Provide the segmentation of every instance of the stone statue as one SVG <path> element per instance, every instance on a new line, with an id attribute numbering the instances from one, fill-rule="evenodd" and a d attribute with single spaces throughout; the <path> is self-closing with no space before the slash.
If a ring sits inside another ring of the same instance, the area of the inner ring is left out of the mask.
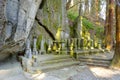
<path id="1" fill-rule="evenodd" d="M 30 40 L 28 38 L 26 42 L 25 57 L 22 57 L 22 65 L 24 70 L 28 72 L 31 71 L 32 61 L 32 53 L 30 45 Z"/>
<path id="2" fill-rule="evenodd" d="M 30 45 L 30 40 L 28 39 L 26 43 L 26 44 L 25 57 L 31 59 L 32 59 L 32 53 Z"/>
<path id="3" fill-rule="evenodd" d="M 33 53 L 33 58 L 35 64 L 37 62 L 37 58 L 38 52 L 36 48 L 36 46 L 37 38 L 35 36 L 33 39 L 33 51 L 32 55 Z"/>
<path id="4" fill-rule="evenodd" d="M 39 50 L 40 54 L 46 53 L 44 45 L 45 44 L 45 40 L 43 38 L 41 41 L 40 48 L 40 52 Z"/>
<path id="5" fill-rule="evenodd" d="M 52 47 L 52 42 L 49 38 L 48 43 L 48 47 L 47 51 L 50 53 L 52 50 L 51 45 Z"/>

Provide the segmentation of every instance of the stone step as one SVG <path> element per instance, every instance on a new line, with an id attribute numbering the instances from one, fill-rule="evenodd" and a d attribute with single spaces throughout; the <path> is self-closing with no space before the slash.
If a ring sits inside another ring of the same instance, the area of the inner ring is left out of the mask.
<path id="1" fill-rule="evenodd" d="M 79 61 L 84 62 L 94 63 L 99 64 L 99 63 L 102 64 L 110 64 L 112 62 L 110 61 L 102 60 L 98 60 L 86 59 L 79 59 Z"/>
<path id="2" fill-rule="evenodd" d="M 77 49 L 73 51 L 78 55 L 76 56 L 83 55 L 88 55 L 95 54 L 104 53 L 104 50 L 102 49 L 92 49 L 80 50 L 82 49 L 78 50 Z M 63 50 L 58 51 L 60 52 L 61 55 L 62 53 L 65 54 L 70 53 L 72 51 Z"/>
<path id="3" fill-rule="evenodd" d="M 79 55 L 78 60 L 80 59 L 84 59 L 89 60 L 87 59 L 92 60 L 98 60 L 101 61 L 99 60 L 104 61 L 112 61 L 112 58 L 105 58 L 107 57 L 103 58 L 101 57 L 97 57 L 85 56 L 80 56 Z"/>
<path id="4" fill-rule="evenodd" d="M 38 55 L 38 62 L 47 61 L 51 60 L 55 60 L 62 59 L 71 58 L 71 56 L 69 55 L 53 55 L 47 54 L 49 55 Z"/>
<path id="5" fill-rule="evenodd" d="M 105 67 L 109 67 L 111 65 L 109 64 L 105 64 L 97 63 L 87 62 L 83 62 L 79 65 L 87 65 L 92 66 Z"/>
<path id="6" fill-rule="evenodd" d="M 104 53 L 104 50 L 100 49 L 89 49 L 87 50 L 77 50 L 76 52 L 78 56 L 80 55 L 91 54 Z"/>
<path id="7" fill-rule="evenodd" d="M 67 58 L 63 59 L 56 59 L 44 61 L 39 62 L 40 65 L 51 64 L 63 62 L 73 61 L 75 59 L 70 58 Z"/>
<path id="8" fill-rule="evenodd" d="M 57 63 L 53 64 L 49 64 L 42 66 L 40 65 L 39 67 L 35 67 L 34 66 L 33 71 L 38 72 L 36 71 L 45 72 L 58 69 L 65 67 L 76 65 L 79 65 L 81 63 L 78 61 L 70 61 L 68 62 L 69 61 L 65 62 Z"/>
<path id="9" fill-rule="evenodd" d="M 96 66 L 109 67 L 110 64 L 112 59 L 103 58 L 99 57 L 100 58 L 96 57 L 90 57 L 86 56 L 88 57 L 84 56 L 79 57 L 78 59 L 81 63 L 81 64 L 85 65 Z"/>

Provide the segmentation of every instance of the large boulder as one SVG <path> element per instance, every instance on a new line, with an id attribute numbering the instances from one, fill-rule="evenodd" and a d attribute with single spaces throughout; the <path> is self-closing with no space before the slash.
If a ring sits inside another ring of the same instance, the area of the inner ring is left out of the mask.
<path id="1" fill-rule="evenodd" d="M 40 4 L 42 0 L 0 0 L 0 60 L 2 60 L 9 56 L 12 52 L 13 53 L 17 52 L 23 49 L 22 47 L 28 36 L 31 29 L 33 25 L 36 14 Z"/>

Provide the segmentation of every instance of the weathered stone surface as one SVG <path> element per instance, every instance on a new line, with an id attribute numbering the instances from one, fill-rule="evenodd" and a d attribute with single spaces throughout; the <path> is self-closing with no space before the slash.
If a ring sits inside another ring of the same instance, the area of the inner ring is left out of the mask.
<path id="1" fill-rule="evenodd" d="M 6 0 L 0 0 L 0 47 L 2 44 L 3 38 L 1 38 L 2 34 L 1 36 L 3 28 L 6 26 L 4 26 L 5 24 L 5 19 L 6 21 L 5 16 L 5 6 Z"/>
<path id="2" fill-rule="evenodd" d="M 20 67 L 20 63 L 15 60 L 16 59 L 11 58 L 9 59 L 8 59 L 4 61 L 0 62 L 0 80 L 30 80 L 28 79 L 27 78 L 24 74 L 24 70 L 23 72 L 21 65 Z"/>
<path id="3" fill-rule="evenodd" d="M 34 19 L 36 15 L 38 8 L 42 0 L 0 0 L 0 60 L 1 60 L 7 57 L 8 55 L 9 57 L 9 54 L 17 52 L 23 49 L 22 48 L 22 47 L 24 43 L 28 37 L 29 34 L 34 22 Z"/>
<path id="4" fill-rule="evenodd" d="M 17 0 L 7 0 L 6 5 L 6 15 L 7 21 L 10 21 L 13 25 L 17 24 L 18 18 L 19 5 L 19 1 Z"/>
<path id="5" fill-rule="evenodd" d="M 34 19 L 36 15 L 39 5 L 41 1 L 42 0 L 20 0 L 20 4 L 19 2 L 20 6 L 18 7 L 20 7 L 18 15 L 18 22 L 16 31 L 14 39 L 16 41 L 23 39 L 26 39 L 28 36 L 34 22 Z"/>
<path id="6" fill-rule="evenodd" d="M 42 6 L 41 1 L 43 0 L 0 0 L 0 57 L 1 59 L 1 54 L 7 55 L 18 51 L 21 50 L 22 50 L 24 42 L 26 42 L 26 40 L 28 37 L 28 35 L 30 39 L 32 39 L 34 34 L 37 34 L 37 37 L 42 36 L 40 35 L 44 36 L 45 39 L 49 39 L 51 38 L 50 36 L 45 29 L 38 24 L 37 21 L 33 21 L 35 20 L 36 13 L 37 15 L 37 16 L 40 20 L 52 33 L 55 36 L 59 27 L 62 27 L 64 23 L 65 28 L 67 24 L 67 22 L 63 23 L 62 20 L 62 13 L 63 11 L 63 14 L 65 9 L 61 9 L 62 5 L 62 0 L 46 0 L 43 7 L 38 10 L 40 3 Z M 67 29 L 66 27 L 64 31 L 61 31 L 61 36 L 67 38 L 65 37 L 69 35 L 68 34 L 66 29 Z M 63 19 L 66 21 L 67 18 Z M 40 38 L 40 40 L 39 43 L 41 40 Z M 67 17 L 66 15 L 65 17 Z M 45 0 L 43 1 L 44 2 Z M 33 27 L 35 28 L 32 28 Z"/>

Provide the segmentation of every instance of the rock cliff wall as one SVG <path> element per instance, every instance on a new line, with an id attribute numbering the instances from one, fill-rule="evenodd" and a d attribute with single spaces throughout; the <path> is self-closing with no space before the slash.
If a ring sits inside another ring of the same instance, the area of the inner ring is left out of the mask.
<path id="1" fill-rule="evenodd" d="M 48 39 L 55 40 L 54 38 L 56 38 L 57 40 L 56 33 L 58 36 L 58 33 L 61 32 L 59 35 L 61 36 L 59 37 L 63 36 L 66 38 L 65 34 L 66 35 L 70 34 L 68 29 L 69 29 L 67 25 L 68 25 L 66 10 L 66 2 L 65 0 L 0 0 L 0 60 L 2 60 L 7 57 L 11 54 L 21 51 L 23 51 L 24 47 L 24 44 L 27 38 L 30 38 L 32 41 L 32 39 L 34 35 L 37 36 L 39 41 L 36 42 L 40 42 L 36 45 L 40 44 L 41 39 L 44 38 L 44 40 L 50 40 Z M 42 23 L 43 26 L 40 25 L 39 22 Z M 35 16 L 36 18 L 40 21 L 35 20 Z M 63 3 L 62 5 L 63 1 L 65 1 L 64 5 Z M 53 37 L 50 36 L 52 35 Z"/>
<path id="2" fill-rule="evenodd" d="M 60 35 L 65 37 L 63 38 L 67 38 L 67 37 L 63 35 L 68 35 L 69 33 L 69 29 L 67 21 L 68 22 L 67 18 L 66 3 L 66 1 L 63 5 L 62 3 L 66 0 L 44 0 L 44 5 L 42 1 L 42 7 L 41 9 L 41 5 L 39 9 L 38 8 L 37 16 L 36 16 L 42 24 L 46 26 L 56 39 L 57 39 L 56 36 L 56 35 L 60 29 L 61 27 L 61 32 L 60 30 L 61 34 Z M 34 23 L 34 24 L 33 28 L 36 27 L 36 29 L 32 29 L 32 33 L 33 31 L 38 37 L 41 36 L 46 39 L 49 39 L 54 40 L 49 34 L 49 32 L 48 34 L 41 25 L 39 25 L 37 21 Z M 38 29 L 39 27 L 39 31 L 38 33 Z"/>
<path id="3" fill-rule="evenodd" d="M 2 60 L 7 57 L 9 56 L 9 54 L 20 51 L 21 50 L 23 45 L 26 40 L 33 25 L 36 14 L 40 4 L 42 0 L 0 0 L 0 60 Z"/>

